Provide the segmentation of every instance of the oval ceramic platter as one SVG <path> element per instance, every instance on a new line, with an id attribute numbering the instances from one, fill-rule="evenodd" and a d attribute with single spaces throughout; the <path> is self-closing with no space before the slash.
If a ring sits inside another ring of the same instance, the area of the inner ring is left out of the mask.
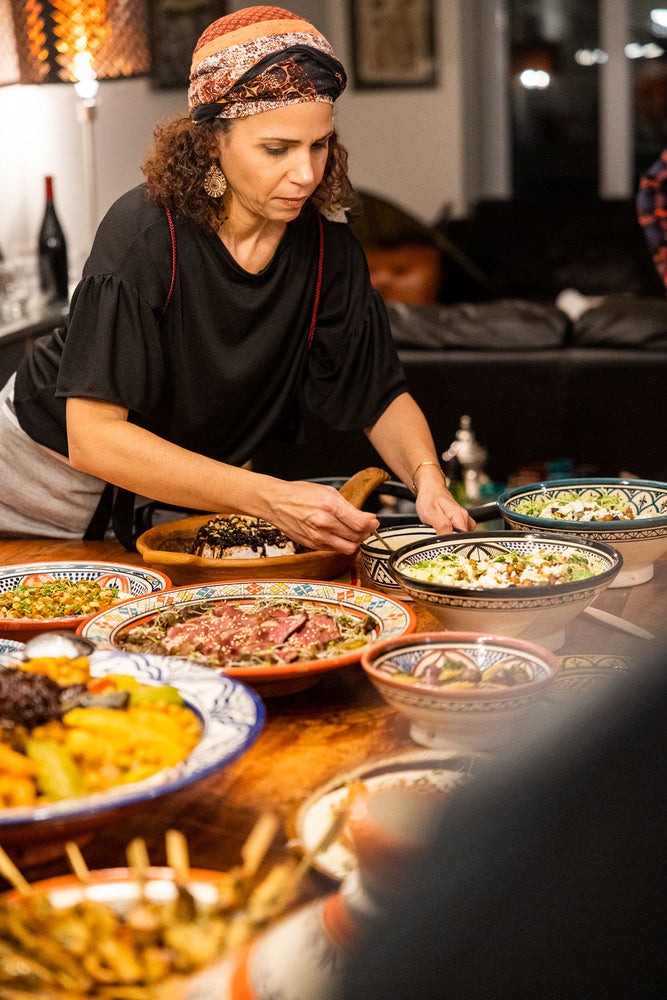
<path id="1" fill-rule="evenodd" d="M 369 643 L 380 639 L 396 637 L 415 630 L 416 620 L 414 612 L 401 602 L 382 594 L 361 588 L 322 581 L 286 580 L 256 580 L 215 583 L 172 589 L 116 605 L 93 617 L 77 631 L 100 646 L 112 647 L 116 645 L 120 634 L 141 624 L 145 625 L 161 611 L 194 605 L 251 604 L 261 599 L 286 600 L 293 604 L 313 605 L 336 614 L 344 613 L 360 621 L 369 616 L 374 624 L 368 635 Z M 264 696 L 282 695 L 305 689 L 317 681 L 323 673 L 358 661 L 361 652 L 358 648 L 338 655 L 263 667 L 251 666 L 228 669 L 227 674 L 250 684 Z"/>
<path id="2" fill-rule="evenodd" d="M 101 793 L 57 801 L 35 807 L 0 808 L 0 842 L 6 843 L 18 834 L 24 839 L 31 836 L 39 837 L 39 828 L 65 827 L 73 822 L 88 821 L 94 826 L 97 818 L 127 807 L 139 805 L 200 780 L 236 760 L 256 741 L 264 725 L 265 709 L 259 697 L 242 683 L 185 660 L 149 655 L 129 654 L 113 650 L 98 650 L 90 656 L 90 675 L 97 677 L 113 674 L 131 675 L 144 685 L 171 685 L 178 690 L 187 706 L 200 718 L 203 732 L 198 744 L 185 759 L 174 766 L 166 767 L 145 780 L 118 786 Z M 0 666 L 13 666 L 22 659 L 20 652 L 0 655 Z"/>
<path id="3" fill-rule="evenodd" d="M 427 750 L 407 752 L 390 758 L 380 759 L 339 775 L 314 792 L 299 808 L 291 824 L 291 832 L 300 851 L 308 851 L 315 848 L 330 826 L 335 815 L 355 793 L 355 789 L 369 794 L 377 791 L 403 789 L 431 794 L 440 793 L 444 799 L 458 787 L 470 779 L 483 756 L 444 752 L 440 754 Z M 357 862 L 353 847 L 344 830 L 324 851 L 319 853 L 313 863 L 314 868 L 338 882 L 356 868 Z"/>

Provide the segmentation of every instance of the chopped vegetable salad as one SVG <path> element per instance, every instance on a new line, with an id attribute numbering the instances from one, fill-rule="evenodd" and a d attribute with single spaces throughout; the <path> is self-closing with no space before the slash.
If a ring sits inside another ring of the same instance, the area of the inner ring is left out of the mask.
<path id="1" fill-rule="evenodd" d="M 446 552 L 432 559 L 428 559 L 402 568 L 404 574 L 417 580 L 449 586 L 473 589 L 537 586 L 566 583 L 588 578 L 599 572 L 590 558 L 582 553 L 575 552 L 539 551 L 524 553 L 509 551 L 472 559 L 458 553 Z"/>
<path id="2" fill-rule="evenodd" d="M 576 521 L 599 521 L 632 520 L 637 516 L 630 504 L 617 493 L 597 493 L 592 491 L 582 494 L 573 491 L 559 495 L 558 500 L 526 499 L 518 503 L 515 508 L 517 513 L 545 519 Z"/>

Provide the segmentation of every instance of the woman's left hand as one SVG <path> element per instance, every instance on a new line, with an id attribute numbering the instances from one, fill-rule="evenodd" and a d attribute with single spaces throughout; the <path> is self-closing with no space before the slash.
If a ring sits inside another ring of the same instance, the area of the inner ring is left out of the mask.
<path id="1" fill-rule="evenodd" d="M 467 532 L 474 530 L 476 523 L 465 508 L 459 505 L 446 488 L 445 483 L 439 468 L 433 467 L 425 467 L 419 472 L 418 485 L 418 491 L 415 503 L 420 520 L 424 523 L 432 525 L 438 535 L 443 534 L 448 534 L 455 530 Z"/>

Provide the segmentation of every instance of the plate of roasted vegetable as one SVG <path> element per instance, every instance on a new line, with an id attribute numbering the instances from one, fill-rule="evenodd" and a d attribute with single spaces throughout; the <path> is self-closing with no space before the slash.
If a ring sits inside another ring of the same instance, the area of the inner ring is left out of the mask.
<path id="1" fill-rule="evenodd" d="M 0 636 L 4 635 L 8 638 L 25 640 L 44 630 L 73 628 L 99 612 L 126 599 L 156 592 L 171 587 L 171 579 L 160 571 L 134 565 L 99 561 L 52 561 L 8 566 L 0 568 Z"/>
<path id="2" fill-rule="evenodd" d="M 169 1000 L 191 994 L 189 986 L 198 974 L 211 970 L 234 949 L 246 944 L 294 904 L 302 872 L 293 858 L 267 869 L 263 855 L 277 827 L 261 816 L 242 851 L 242 862 L 228 871 L 190 868 L 186 840 L 178 830 L 167 830 L 167 866 L 151 866 L 142 840 L 134 840 L 127 846 L 127 867 L 89 871 L 79 848 L 72 842 L 65 846 L 74 873 L 29 884 L 0 848 L 1 872 L 15 888 L 0 896 L 0 997 L 7 998 L 37 996 L 44 1000 L 84 1000 L 104 997 L 108 1000 Z M 248 852 L 248 844 L 261 841 Z"/>
<path id="3" fill-rule="evenodd" d="M 25 835 L 27 826 L 33 839 L 48 836 L 53 827 L 92 826 L 112 811 L 127 810 L 199 780 L 237 759 L 256 741 L 264 723 L 264 708 L 258 696 L 239 682 L 181 659 L 99 650 L 85 658 L 43 657 L 24 660 L 20 652 L 0 655 L 0 842 Z"/>

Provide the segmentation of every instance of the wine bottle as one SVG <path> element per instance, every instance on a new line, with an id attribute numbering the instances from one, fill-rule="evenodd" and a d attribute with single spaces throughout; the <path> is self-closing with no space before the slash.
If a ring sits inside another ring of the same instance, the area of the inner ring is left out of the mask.
<path id="1" fill-rule="evenodd" d="M 53 194 L 53 178 L 48 175 L 45 179 L 45 189 L 46 201 L 44 215 L 39 234 L 38 243 L 39 268 L 41 289 L 47 301 L 68 301 L 68 265 L 66 240 L 55 209 Z"/>

